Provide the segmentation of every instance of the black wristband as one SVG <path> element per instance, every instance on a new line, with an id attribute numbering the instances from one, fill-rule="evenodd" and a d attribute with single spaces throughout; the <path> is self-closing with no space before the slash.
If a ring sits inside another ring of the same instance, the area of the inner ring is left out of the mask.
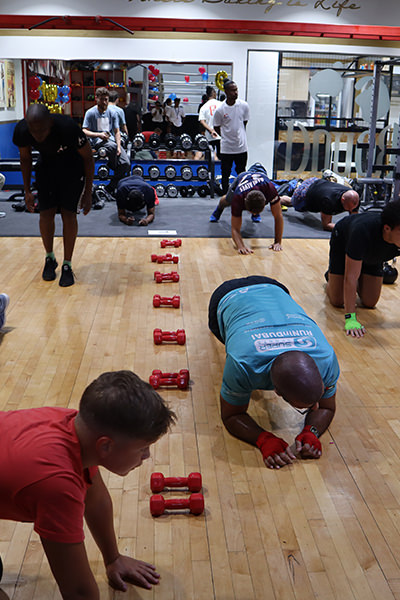
<path id="1" fill-rule="evenodd" d="M 346 320 L 352 318 L 352 313 L 347 313 L 344 315 Z"/>
<path id="2" fill-rule="evenodd" d="M 320 434 L 316 427 L 312 425 L 311 427 L 310 425 L 310 432 L 313 433 L 318 439 L 320 436 Z"/>

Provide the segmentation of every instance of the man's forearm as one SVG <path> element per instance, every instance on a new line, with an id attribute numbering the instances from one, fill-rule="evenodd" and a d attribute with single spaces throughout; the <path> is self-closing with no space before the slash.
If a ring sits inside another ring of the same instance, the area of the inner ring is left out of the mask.
<path id="1" fill-rule="evenodd" d="M 318 410 L 314 410 L 309 412 L 305 420 L 305 425 L 309 425 L 315 427 L 318 432 L 319 436 L 323 434 L 329 426 L 334 416 L 335 412 L 333 409 L 319 408 Z"/>
<path id="2" fill-rule="evenodd" d="M 244 248 L 245 247 L 244 244 L 240 231 L 239 231 L 235 228 L 232 227 L 231 230 L 231 234 L 232 238 L 238 249 Z"/>
<path id="3" fill-rule="evenodd" d="M 86 136 L 90 138 L 95 138 L 100 136 L 98 135 L 102 132 L 94 132 L 88 129 L 84 128 L 82 130 L 85 134 Z"/>
<path id="4" fill-rule="evenodd" d="M 30 160 L 20 158 L 22 176 L 23 177 L 24 189 L 25 193 L 30 191 L 31 184 L 32 164 L 31 158 Z"/>
<path id="5" fill-rule="evenodd" d="M 281 214 L 274 218 L 275 224 L 274 228 L 275 232 L 275 236 L 274 239 L 275 243 L 282 244 L 283 233 L 284 225 L 282 214 Z"/>
<path id="6" fill-rule="evenodd" d="M 353 280 L 345 276 L 344 279 L 344 307 L 345 313 L 356 313 L 356 306 L 357 284 L 357 280 Z"/>
<path id="7" fill-rule="evenodd" d="M 86 501 L 85 519 L 96 543 L 102 554 L 105 565 L 112 563 L 119 556 L 119 552 L 113 522 L 113 512 L 112 501 L 109 493 L 102 480 L 96 483 L 97 488 L 91 496 L 93 490 L 89 488 Z"/>

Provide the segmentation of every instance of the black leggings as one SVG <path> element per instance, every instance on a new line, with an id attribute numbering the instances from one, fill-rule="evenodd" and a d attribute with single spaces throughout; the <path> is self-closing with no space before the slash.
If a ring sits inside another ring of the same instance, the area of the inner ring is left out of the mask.
<path id="1" fill-rule="evenodd" d="M 276 285 L 282 289 L 288 294 L 290 294 L 287 288 L 282 284 L 276 280 L 265 276 L 249 276 L 241 278 L 229 280 L 220 285 L 213 293 L 210 299 L 209 306 L 209 328 L 218 340 L 224 343 L 219 328 L 217 314 L 218 304 L 225 295 L 231 291 L 236 289 L 253 285 L 266 284 Z"/>

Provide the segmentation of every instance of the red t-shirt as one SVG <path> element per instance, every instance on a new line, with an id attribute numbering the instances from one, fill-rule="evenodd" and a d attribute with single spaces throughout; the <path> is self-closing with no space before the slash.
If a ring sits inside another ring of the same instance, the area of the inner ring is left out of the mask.
<path id="1" fill-rule="evenodd" d="M 74 421 L 77 411 L 72 409 L 44 407 L 34 409 L 0 412 L 0 518 L 34 523 L 34 529 L 42 538 L 61 543 L 79 543 L 84 540 L 83 525 L 86 492 L 99 468 L 84 469 L 82 465 L 80 444 L 74 428 Z"/>

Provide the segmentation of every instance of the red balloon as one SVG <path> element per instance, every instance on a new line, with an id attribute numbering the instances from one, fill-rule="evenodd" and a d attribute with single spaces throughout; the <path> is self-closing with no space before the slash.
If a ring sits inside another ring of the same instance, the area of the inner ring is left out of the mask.
<path id="1" fill-rule="evenodd" d="M 149 65 L 148 69 L 153 73 L 155 68 L 154 65 Z"/>
<path id="2" fill-rule="evenodd" d="M 183 103 L 184 101 L 185 103 L 189 101 L 190 100 L 186 97 L 184 97 L 183 99 Z"/>
<path id="3" fill-rule="evenodd" d="M 40 86 L 41 82 L 41 81 L 38 76 L 34 75 L 35 76 L 31 76 L 28 81 L 29 87 L 30 89 L 35 90 Z"/>
<path id="4" fill-rule="evenodd" d="M 40 96 L 40 92 L 39 89 L 30 89 L 28 94 L 30 99 L 34 100 L 38 100 Z"/>
<path id="5" fill-rule="evenodd" d="M 206 71 L 207 70 L 203 67 L 200 67 L 198 70 L 200 74 L 204 74 Z"/>
<path id="6" fill-rule="evenodd" d="M 190 76 L 187 75 L 184 77 L 186 82 L 188 83 L 190 80 Z"/>
<path id="7" fill-rule="evenodd" d="M 160 72 L 159 69 L 154 68 L 153 73 L 155 76 L 158 76 Z"/>

